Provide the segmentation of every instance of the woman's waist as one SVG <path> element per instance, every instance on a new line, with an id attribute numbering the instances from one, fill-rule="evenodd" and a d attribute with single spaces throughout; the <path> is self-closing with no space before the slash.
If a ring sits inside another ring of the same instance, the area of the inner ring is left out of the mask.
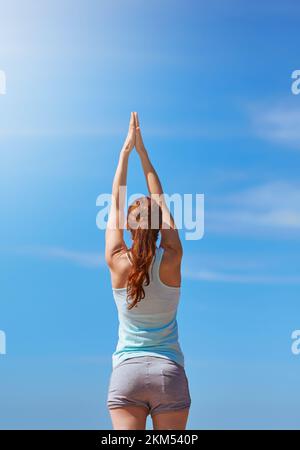
<path id="1" fill-rule="evenodd" d="M 119 345 L 133 347 L 149 347 L 161 345 L 176 345 L 178 342 L 178 330 L 176 329 L 171 330 L 155 331 L 147 331 L 131 332 L 125 331 L 121 328 L 119 331 Z"/>
<path id="2" fill-rule="evenodd" d="M 174 318 L 169 322 L 165 323 L 148 323 L 141 323 L 133 321 L 119 320 L 119 336 L 133 336 L 136 338 L 143 338 L 148 339 L 156 337 L 166 338 L 170 336 L 177 336 L 178 332 L 178 326 L 176 318 Z"/>

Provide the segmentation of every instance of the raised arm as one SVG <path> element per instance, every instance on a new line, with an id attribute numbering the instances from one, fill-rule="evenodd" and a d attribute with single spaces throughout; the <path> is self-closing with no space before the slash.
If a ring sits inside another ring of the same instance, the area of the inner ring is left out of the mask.
<path id="1" fill-rule="evenodd" d="M 147 151 L 144 145 L 139 122 L 138 114 L 134 112 L 136 131 L 136 144 L 135 142 L 136 149 L 140 157 L 148 188 L 148 190 L 151 195 L 155 194 L 159 194 L 159 204 L 162 210 L 162 216 L 163 226 L 161 230 L 161 246 L 166 249 L 170 249 L 174 250 L 177 256 L 181 257 L 183 251 L 178 231 L 171 213 L 166 203 L 162 186 L 158 175 L 151 162 Z M 156 201 L 155 195 L 152 199 Z"/>
<path id="2" fill-rule="evenodd" d="M 127 137 L 121 150 L 117 167 L 113 182 L 112 191 L 112 200 L 106 231 L 106 239 L 105 256 L 107 264 L 112 267 L 116 258 L 120 252 L 127 248 L 124 239 L 124 226 L 125 222 L 124 213 L 125 199 L 127 180 L 128 162 L 130 154 L 135 145 L 135 123 L 134 114 L 131 113 L 129 128 Z"/>

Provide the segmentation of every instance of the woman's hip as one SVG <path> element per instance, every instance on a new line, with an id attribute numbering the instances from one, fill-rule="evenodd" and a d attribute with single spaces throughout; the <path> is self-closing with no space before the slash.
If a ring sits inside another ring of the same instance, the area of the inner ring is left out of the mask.
<path id="1" fill-rule="evenodd" d="M 161 405 L 162 400 L 164 404 L 183 405 L 189 405 L 191 401 L 188 381 L 184 367 L 172 360 L 163 357 L 147 356 L 139 356 L 126 359 L 117 365 L 112 372 L 109 383 L 108 402 L 109 406 L 130 402 L 141 402 L 146 405 Z"/>

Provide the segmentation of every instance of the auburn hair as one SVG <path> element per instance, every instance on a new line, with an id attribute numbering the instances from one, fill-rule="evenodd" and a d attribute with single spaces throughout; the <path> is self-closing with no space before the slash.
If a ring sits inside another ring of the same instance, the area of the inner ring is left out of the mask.
<path id="1" fill-rule="evenodd" d="M 127 228 L 130 232 L 133 241 L 132 246 L 128 251 L 130 259 L 132 263 L 128 277 L 127 288 L 127 304 L 129 298 L 133 301 L 127 305 L 128 309 L 134 308 L 141 299 L 145 298 L 145 292 L 143 286 L 148 286 L 150 282 L 149 272 L 150 266 L 156 251 L 156 243 L 158 239 L 160 229 L 162 228 L 162 211 L 158 203 L 152 200 L 149 196 L 137 198 L 129 207 L 127 217 Z"/>

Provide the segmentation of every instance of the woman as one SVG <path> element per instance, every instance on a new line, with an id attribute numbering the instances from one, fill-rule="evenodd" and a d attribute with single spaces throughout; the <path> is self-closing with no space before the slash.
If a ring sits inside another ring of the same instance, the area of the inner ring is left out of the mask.
<path id="1" fill-rule="evenodd" d="M 160 181 L 151 163 L 143 142 L 137 113 L 131 113 L 128 135 L 121 152 L 113 184 L 112 201 L 106 232 L 106 261 L 110 269 L 113 293 L 119 315 L 119 338 L 117 347 L 112 356 L 113 370 L 110 378 L 107 401 L 114 429 L 132 430 L 145 429 L 147 416 L 151 414 L 154 429 L 185 429 L 191 402 L 188 380 L 184 369 L 184 357 L 179 342 L 176 315 L 180 295 L 182 250 L 179 235 L 165 201 Z M 139 153 L 150 196 L 139 198 L 129 207 L 126 223 L 124 217 L 124 197 L 119 188 L 126 185 L 129 154 L 135 146 Z M 131 232 L 132 246 L 128 249 L 123 238 L 124 226 Z M 155 245 L 161 233 L 161 246 Z"/>

